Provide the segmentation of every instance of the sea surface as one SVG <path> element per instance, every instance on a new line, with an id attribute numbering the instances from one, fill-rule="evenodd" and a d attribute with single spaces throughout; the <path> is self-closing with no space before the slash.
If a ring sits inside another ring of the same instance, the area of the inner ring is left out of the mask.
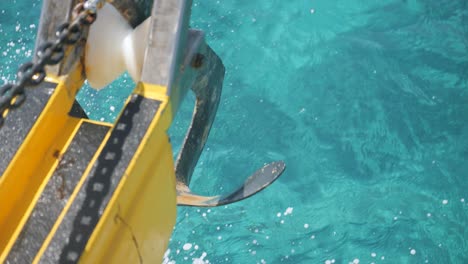
<path id="1" fill-rule="evenodd" d="M 206 40 L 222 59 L 226 67 L 226 76 L 219 110 L 205 150 L 193 177 L 192 189 L 207 196 L 233 190 L 264 163 L 280 159 L 286 162 L 288 168 L 281 178 L 263 192 L 243 202 L 217 208 L 179 208 L 177 222 L 163 263 L 460 263 L 468 262 L 468 0 L 256 0 L 194 0 L 191 26 L 206 31 Z M 0 83 L 13 80 L 18 65 L 32 58 L 41 5 L 39 0 L 0 0 Z M 112 122 L 134 86 L 129 76 L 123 76 L 107 89 L 97 92 L 88 87 L 83 88 L 77 97 L 91 118 Z M 189 95 L 170 131 L 176 153 L 189 122 L 194 99 Z"/>

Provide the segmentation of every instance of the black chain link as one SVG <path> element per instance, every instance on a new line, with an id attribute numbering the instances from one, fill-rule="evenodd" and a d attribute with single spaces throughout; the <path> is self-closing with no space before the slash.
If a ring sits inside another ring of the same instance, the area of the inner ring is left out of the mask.
<path id="1" fill-rule="evenodd" d="M 57 40 L 47 42 L 38 47 L 36 55 L 36 62 L 27 62 L 20 66 L 17 72 L 15 83 L 8 83 L 0 87 L 0 128 L 1 128 L 9 111 L 19 107 L 23 104 L 26 99 L 25 90 L 25 86 L 36 86 L 43 82 L 46 76 L 45 66 L 58 64 L 65 57 L 65 45 L 75 45 L 82 37 L 84 27 L 92 24 L 97 18 L 96 8 L 87 8 L 85 3 L 78 3 L 73 11 L 75 18 L 71 24 L 67 22 L 62 24 L 57 28 L 56 34 Z"/>

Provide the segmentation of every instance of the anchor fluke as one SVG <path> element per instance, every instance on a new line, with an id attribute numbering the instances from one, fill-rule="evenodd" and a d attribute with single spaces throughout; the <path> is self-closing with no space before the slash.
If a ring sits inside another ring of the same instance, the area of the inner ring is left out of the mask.
<path id="1" fill-rule="evenodd" d="M 178 205 L 192 206 L 209 207 L 219 206 L 229 204 L 240 201 L 257 193 L 264 189 L 276 180 L 284 171 L 286 166 L 283 161 L 277 161 L 268 164 L 258 170 L 248 178 L 241 187 L 237 188 L 234 192 L 215 196 L 204 196 L 192 193 L 186 184 L 179 182 L 177 186 L 177 201 Z"/>

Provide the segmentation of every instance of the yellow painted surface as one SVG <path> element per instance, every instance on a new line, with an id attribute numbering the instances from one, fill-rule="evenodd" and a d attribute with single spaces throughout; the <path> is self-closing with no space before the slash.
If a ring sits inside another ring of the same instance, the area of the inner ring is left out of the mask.
<path id="1" fill-rule="evenodd" d="M 69 117 L 68 113 L 73 103 L 76 94 L 83 82 L 80 68 L 76 68 L 65 81 L 59 83 L 44 110 L 33 127 L 5 172 L 0 179 L 0 199 L 1 203 L 0 210 L 0 263 L 4 262 L 6 255 L 13 244 L 32 210 L 34 202 L 39 196 L 53 170 L 57 165 L 60 157 L 79 124 L 79 119 Z"/>
<path id="2" fill-rule="evenodd" d="M 160 262 L 167 247 L 176 219 L 176 199 L 175 176 L 172 151 L 167 132 L 172 120 L 171 111 L 166 111 L 169 107 L 168 98 L 165 94 L 167 88 L 159 86 L 145 85 L 140 83 L 135 90 L 136 93 L 145 97 L 158 100 L 162 102 L 138 148 L 98 223 L 80 259 L 80 263 L 119 263 Z M 70 199 L 54 226 L 35 259 L 33 263 L 37 263 L 46 249 L 77 194 L 86 177 L 82 177 Z M 98 157 L 97 153 L 83 175 L 88 174 Z"/>
<path id="3" fill-rule="evenodd" d="M 80 263 L 117 263 L 160 262 L 167 247 L 176 219 L 176 199 L 175 176 L 172 151 L 167 132 L 173 118 L 166 87 L 139 83 L 135 91 L 139 95 L 162 102 L 145 135 L 93 233 L 80 259 Z M 82 84 L 81 70 L 78 69 L 65 79 L 48 79 L 47 81 L 59 83 L 49 102 L 4 174 L 0 179 L 0 248 L 0 263 L 4 262 L 10 250 L 20 233 L 41 194 L 80 125 L 84 120 L 67 116 L 76 94 Z M 86 178 L 111 132 L 109 132 L 73 192 L 36 257 L 34 262 L 37 262 L 46 249 Z"/>
<path id="4" fill-rule="evenodd" d="M 106 142 L 109 137 L 111 132 L 109 131 L 93 157 L 78 183 L 74 188 L 74 190 L 70 196 L 67 203 L 58 217 L 54 225 L 47 236 L 37 254 L 33 262 L 34 263 L 38 263 L 41 257 L 44 253 L 49 245 L 54 235 L 58 229 L 61 222 L 70 208 L 73 202 L 77 196 L 81 188 L 85 182 L 89 173 L 92 168 L 92 164 L 96 161 L 100 153 L 104 147 Z M 85 121 L 94 123 L 103 124 L 100 122 L 92 121 L 90 120 Z"/>
<path id="5" fill-rule="evenodd" d="M 162 87 L 139 84 L 136 90 L 137 93 L 146 97 L 159 100 L 163 102 L 152 122 L 148 131 L 141 143 L 126 172 L 124 177 L 117 188 L 83 253 L 79 263 L 137 263 L 144 262 L 157 263 L 161 262 L 163 255 L 167 248 L 176 218 L 176 200 L 175 177 L 171 146 L 166 132 L 172 119 L 170 111 L 166 111 L 168 106 L 168 99 Z"/>

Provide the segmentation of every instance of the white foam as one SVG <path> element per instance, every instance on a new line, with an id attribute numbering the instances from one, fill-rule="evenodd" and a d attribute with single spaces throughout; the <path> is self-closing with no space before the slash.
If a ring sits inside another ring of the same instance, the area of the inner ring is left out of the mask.
<path id="1" fill-rule="evenodd" d="M 183 249 L 186 251 L 190 250 L 192 248 L 192 244 L 191 243 L 187 243 L 183 245 Z"/>
<path id="2" fill-rule="evenodd" d="M 415 249 L 411 249 L 410 252 L 411 255 L 415 255 L 416 254 L 416 250 Z"/>
<path id="3" fill-rule="evenodd" d="M 293 207 L 288 207 L 284 213 L 284 215 L 292 214 L 293 210 Z"/>
<path id="4" fill-rule="evenodd" d="M 175 264 L 176 262 L 172 260 L 169 259 L 170 249 L 167 249 L 163 257 L 163 261 L 162 264 Z"/>
<path id="5" fill-rule="evenodd" d="M 204 260 L 204 259 L 207 255 L 207 253 L 205 252 L 203 252 L 201 257 L 199 258 L 194 258 L 192 264 L 205 264 L 210 262 Z"/>
<path id="6" fill-rule="evenodd" d="M 446 205 L 447 203 L 448 205 L 448 200 L 444 199 L 442 202 L 442 204 Z"/>

